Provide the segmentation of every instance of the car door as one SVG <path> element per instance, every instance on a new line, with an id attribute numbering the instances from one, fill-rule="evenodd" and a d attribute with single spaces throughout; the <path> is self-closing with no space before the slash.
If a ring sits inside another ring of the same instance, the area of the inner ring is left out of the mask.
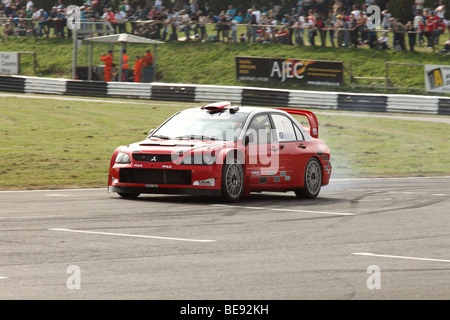
<path id="1" fill-rule="evenodd" d="M 273 124 L 277 143 L 276 146 L 279 150 L 279 178 L 277 180 L 281 187 L 295 186 L 299 186 L 303 184 L 303 171 L 307 161 L 309 152 L 307 149 L 308 145 L 299 129 L 293 121 L 287 115 L 272 112 L 271 117 Z"/>
<path id="2" fill-rule="evenodd" d="M 279 150 L 277 146 L 273 144 L 274 137 L 272 124 L 268 113 L 256 114 L 251 120 L 246 133 L 247 141 L 245 149 L 246 149 L 246 176 L 250 177 L 249 182 L 252 189 L 263 189 L 272 188 L 274 183 L 273 177 L 278 171 L 278 166 Z"/>

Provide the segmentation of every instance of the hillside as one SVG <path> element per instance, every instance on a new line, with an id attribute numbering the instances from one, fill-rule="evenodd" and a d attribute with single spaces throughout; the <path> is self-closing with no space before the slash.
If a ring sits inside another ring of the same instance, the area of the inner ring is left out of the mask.
<path id="1" fill-rule="evenodd" d="M 385 62 L 416 64 L 450 64 L 450 55 L 438 55 L 439 47 L 435 53 L 423 47 L 418 47 L 416 52 L 402 52 L 391 50 L 370 49 L 365 47 L 356 49 L 345 49 L 328 47 L 292 46 L 274 44 L 266 45 L 247 43 L 198 42 L 189 42 L 167 43 L 158 46 L 157 56 L 158 60 L 158 81 L 170 83 L 189 83 L 196 84 L 260 86 L 295 89 L 349 91 L 389 93 L 425 93 L 411 90 L 393 90 L 360 88 L 356 89 L 349 86 L 350 72 L 356 77 L 385 77 Z M 346 86 L 338 88 L 304 87 L 288 85 L 268 84 L 257 82 L 240 82 L 236 80 L 235 65 L 235 56 L 244 56 L 324 60 L 331 61 L 343 61 L 346 69 L 345 78 Z M 3 38 L 0 42 L 0 51 L 36 52 L 38 65 L 36 75 L 33 71 L 33 59 L 31 55 L 22 55 L 21 62 L 21 74 L 33 76 L 70 78 L 71 74 L 72 54 L 72 41 L 68 39 L 64 40 L 53 38 L 11 38 Z M 389 66 L 389 76 L 396 87 L 407 88 L 424 87 L 424 75 L 422 67 L 406 66 Z M 101 65 L 99 57 L 104 52 L 111 48 L 111 44 L 94 44 L 93 65 Z M 128 45 L 127 50 L 130 56 L 131 66 L 137 53 L 141 55 L 148 49 L 154 50 L 142 45 Z M 88 45 L 84 43 L 78 53 L 78 66 L 88 65 Z M 374 81 L 371 85 L 382 86 L 384 82 Z M 119 47 L 115 46 L 115 51 L 118 56 Z"/>

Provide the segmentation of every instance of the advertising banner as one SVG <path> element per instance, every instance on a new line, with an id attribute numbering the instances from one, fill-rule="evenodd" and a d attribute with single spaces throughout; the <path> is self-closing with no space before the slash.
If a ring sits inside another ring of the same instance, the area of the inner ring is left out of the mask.
<path id="1" fill-rule="evenodd" d="M 18 53 L 16 52 L 0 52 L 0 74 L 13 75 L 15 75 L 19 73 L 19 60 Z"/>
<path id="2" fill-rule="evenodd" d="M 424 69 L 425 75 L 425 86 L 427 92 L 450 92 L 450 66 L 430 65 L 425 65 Z"/>
<path id="3" fill-rule="evenodd" d="M 237 80 L 244 81 L 257 81 L 285 83 L 304 85 L 314 85 L 337 86 L 343 85 L 343 62 L 322 61 L 310 60 L 286 59 L 263 58 L 247 57 L 236 57 L 236 70 Z"/>

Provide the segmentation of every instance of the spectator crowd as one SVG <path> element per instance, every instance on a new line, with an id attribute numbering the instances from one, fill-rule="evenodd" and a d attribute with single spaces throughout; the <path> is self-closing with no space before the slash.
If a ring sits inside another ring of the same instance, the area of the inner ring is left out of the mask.
<path id="1" fill-rule="evenodd" d="M 410 0 L 414 17 L 411 21 L 401 22 L 390 13 L 388 0 L 367 0 L 360 6 L 353 4 L 353 0 L 310 0 L 286 1 L 289 5 L 284 7 L 277 5 L 260 8 L 253 6 L 244 12 L 239 12 L 231 5 L 225 6 L 221 12 L 213 12 L 207 2 L 192 0 L 186 1 L 138 0 L 122 1 L 100 0 L 86 0 L 79 10 L 83 28 L 88 28 L 90 22 L 98 21 L 109 22 L 116 34 L 125 32 L 149 38 L 167 41 L 222 41 L 226 42 L 279 43 L 290 45 L 330 46 L 345 48 L 367 46 L 373 48 L 403 50 L 414 50 L 415 45 L 424 45 L 428 48 L 433 48 L 439 43 L 440 37 L 447 29 L 450 34 L 450 25 L 445 18 L 446 7 L 443 1 L 435 1 L 433 8 L 426 8 L 423 0 Z M 59 37 L 63 38 L 72 36 L 71 30 L 67 26 L 67 16 L 66 7 L 63 0 L 57 0 L 50 12 L 40 8 L 36 8 L 32 0 L 1 0 L 0 15 L 4 35 L 13 36 Z M 373 4 L 379 5 L 381 15 L 381 26 L 376 29 L 367 27 L 373 12 L 368 12 L 368 7 Z M 448 47 L 446 41 L 444 49 Z M 450 53 L 450 40 L 448 49 Z"/>

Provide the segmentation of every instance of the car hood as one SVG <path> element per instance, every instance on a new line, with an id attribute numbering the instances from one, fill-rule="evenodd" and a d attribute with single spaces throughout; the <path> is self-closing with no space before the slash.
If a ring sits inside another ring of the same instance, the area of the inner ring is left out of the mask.
<path id="1" fill-rule="evenodd" d="M 215 151 L 225 148 L 229 146 L 233 146 L 235 143 L 231 141 L 215 141 L 207 140 L 209 141 L 197 140 L 174 140 L 152 139 L 147 139 L 140 142 L 135 143 L 126 147 L 133 153 L 140 153 L 169 154 L 176 153 L 181 155 L 187 152 L 200 152 L 216 150 Z"/>

